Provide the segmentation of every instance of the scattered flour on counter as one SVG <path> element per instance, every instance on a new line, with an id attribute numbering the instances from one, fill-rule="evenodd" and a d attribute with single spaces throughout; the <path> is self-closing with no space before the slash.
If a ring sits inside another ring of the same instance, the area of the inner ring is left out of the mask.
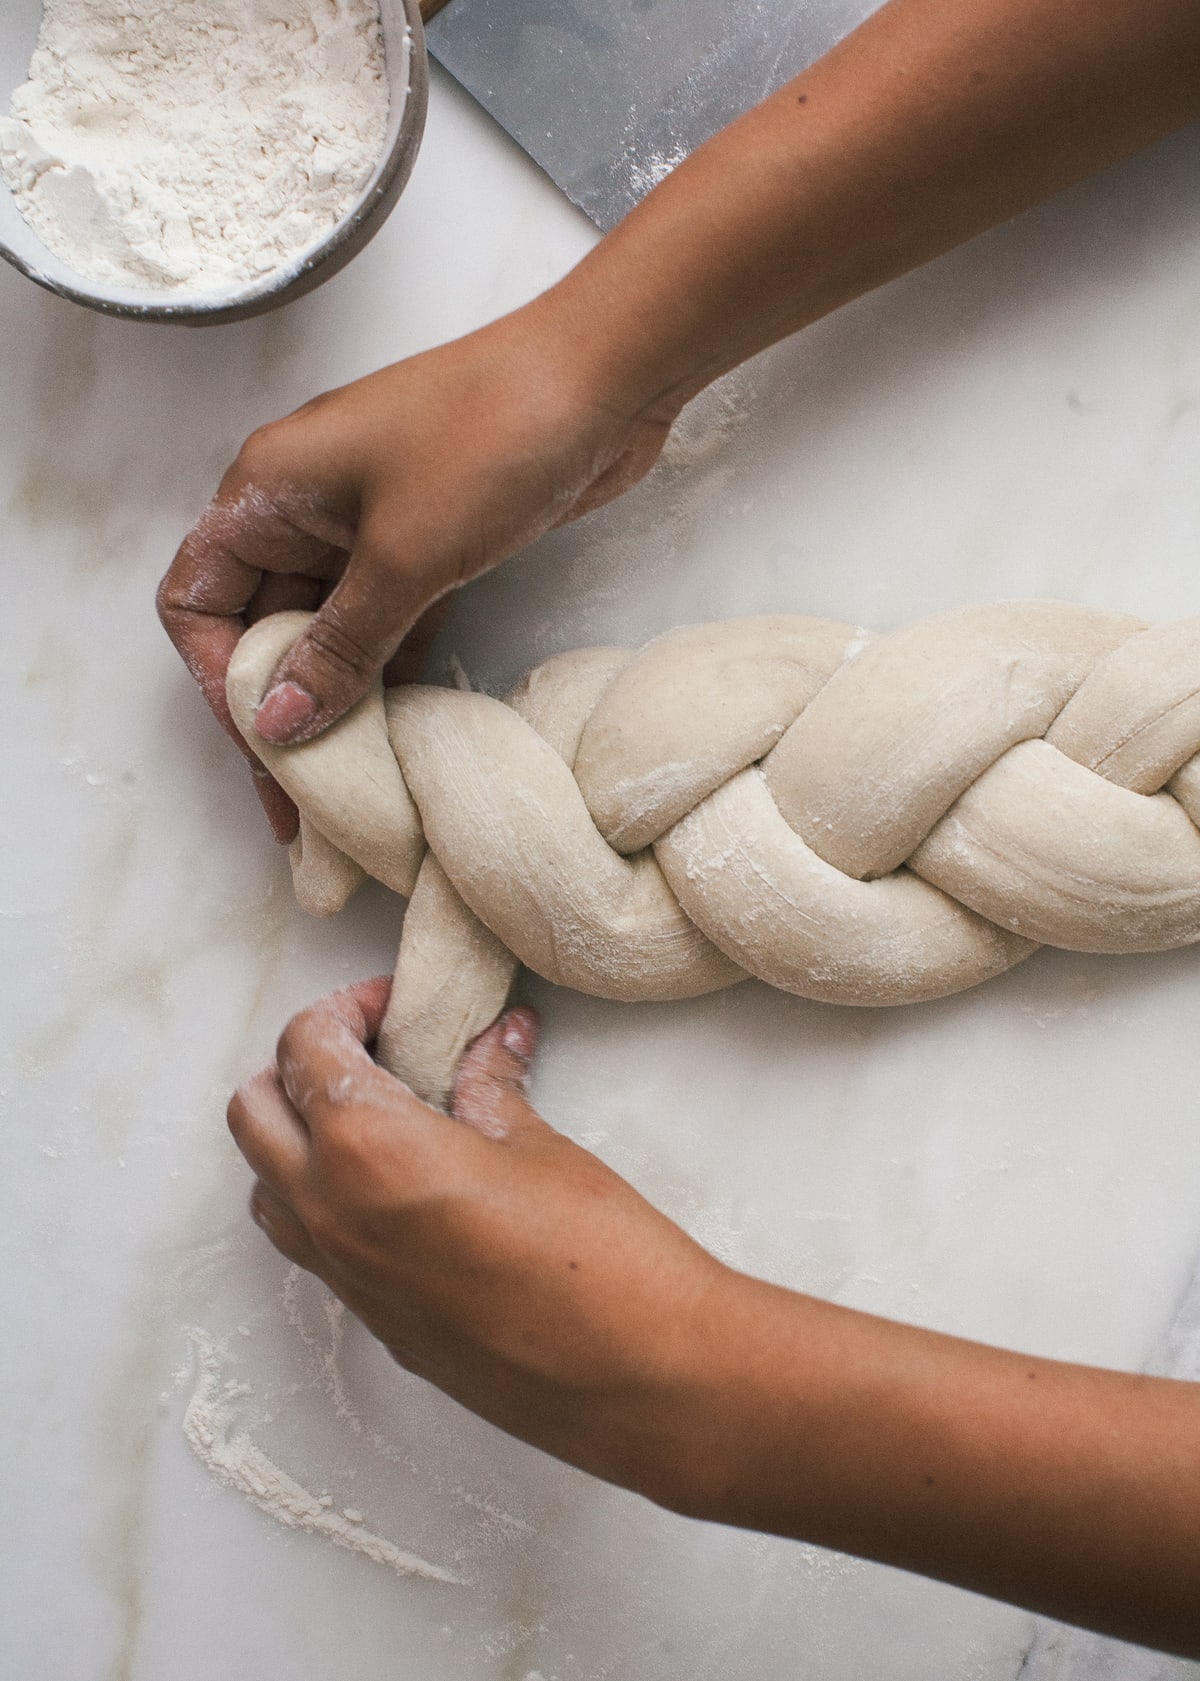
<path id="1" fill-rule="evenodd" d="M 346 1311 L 343 1303 L 327 1291 L 322 1298 L 322 1308 L 328 1334 L 328 1346 L 322 1347 L 318 1338 L 307 1326 L 300 1294 L 305 1277 L 300 1267 L 292 1265 L 283 1284 L 282 1299 L 286 1319 L 296 1331 L 309 1354 L 318 1367 L 322 1382 L 333 1403 L 338 1418 L 348 1426 L 354 1434 L 362 1434 L 362 1422 L 347 1393 L 340 1363 Z"/>
<path id="2" fill-rule="evenodd" d="M 287 1527 L 304 1529 L 387 1567 L 402 1576 L 417 1576 L 433 1582 L 462 1586 L 462 1579 L 393 1544 L 363 1527 L 362 1514 L 352 1507 L 336 1512 L 330 1495 L 316 1496 L 278 1467 L 237 1423 L 238 1402 L 249 1393 L 247 1386 L 225 1376 L 225 1360 L 211 1337 L 198 1327 L 188 1332 L 195 1356 L 195 1384 L 183 1421 L 184 1435 L 195 1454 L 218 1479 L 238 1490 L 269 1516 Z"/>
<path id="3" fill-rule="evenodd" d="M 14 92 L 9 117 L 0 117 L 0 170 L 22 214 L 45 244 L 82 276 L 127 288 L 220 293 L 248 283 L 287 264 L 331 231 L 364 189 L 384 144 L 389 104 L 378 0 L 45 0 L 41 30 L 26 82 Z"/>

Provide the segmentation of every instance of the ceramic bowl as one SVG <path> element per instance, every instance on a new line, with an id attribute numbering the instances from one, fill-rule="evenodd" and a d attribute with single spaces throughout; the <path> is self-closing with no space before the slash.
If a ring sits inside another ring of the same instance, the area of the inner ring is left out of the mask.
<path id="1" fill-rule="evenodd" d="M 343 220 L 320 241 L 284 267 L 220 294 L 121 287 L 83 277 L 47 248 L 19 212 L 6 185 L 0 179 L 0 254 L 31 280 L 53 292 L 104 313 L 146 321 L 215 324 L 247 319 L 298 298 L 327 280 L 353 258 L 382 226 L 409 177 L 422 136 L 428 99 L 428 69 L 418 0 L 379 0 L 391 101 L 386 139 L 372 176 Z M 4 0 L 0 8 L 0 110 L 6 110 L 11 92 L 25 80 L 41 17 L 41 0 Z"/>

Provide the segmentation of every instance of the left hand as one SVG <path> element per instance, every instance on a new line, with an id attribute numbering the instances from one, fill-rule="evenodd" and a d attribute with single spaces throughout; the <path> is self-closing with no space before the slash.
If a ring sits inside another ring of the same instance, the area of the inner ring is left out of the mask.
<path id="1" fill-rule="evenodd" d="M 228 1108 L 231 1131 L 257 1176 L 250 1207 L 258 1224 L 283 1255 L 321 1277 L 403 1364 L 495 1424 L 574 1464 L 672 1505 L 693 1505 L 692 1477 L 714 1465 L 712 1410 L 704 1398 L 715 1325 L 733 1275 L 603 1164 L 542 1121 L 525 1096 L 538 1025 L 529 1009 L 511 1009 L 471 1045 L 460 1066 L 450 1117 L 426 1106 L 367 1054 L 388 1000 L 387 980 L 354 986 L 294 1017 L 279 1040 L 277 1062 L 239 1089 Z"/>

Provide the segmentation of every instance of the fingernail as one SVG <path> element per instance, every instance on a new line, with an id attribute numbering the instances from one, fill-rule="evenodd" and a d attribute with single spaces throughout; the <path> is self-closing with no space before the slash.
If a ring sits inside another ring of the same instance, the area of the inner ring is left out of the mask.
<path id="1" fill-rule="evenodd" d="M 276 744 L 285 744 L 312 723 L 318 712 L 318 702 L 310 693 L 288 679 L 273 686 L 265 696 L 255 716 L 255 728 L 263 739 Z"/>

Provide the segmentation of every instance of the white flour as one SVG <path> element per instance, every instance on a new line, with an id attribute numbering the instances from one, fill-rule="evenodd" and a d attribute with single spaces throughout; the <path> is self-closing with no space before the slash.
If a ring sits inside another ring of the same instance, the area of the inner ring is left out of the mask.
<path id="1" fill-rule="evenodd" d="M 215 1343 L 204 1331 L 194 1327 L 189 1334 L 196 1362 L 195 1386 L 184 1417 L 183 1431 L 191 1448 L 214 1475 L 239 1491 L 275 1520 L 288 1527 L 304 1529 L 386 1566 L 402 1576 L 416 1576 L 443 1584 L 462 1585 L 461 1579 L 364 1528 L 362 1513 L 351 1507 L 336 1512 L 331 1496 L 315 1496 L 273 1462 L 237 1421 L 238 1402 L 249 1393 L 247 1386 L 224 1377 L 224 1361 Z"/>
<path id="2" fill-rule="evenodd" d="M 357 200 L 382 149 L 389 109 L 378 0 L 45 0 L 40 36 L 26 83 L 13 94 L 10 117 L 0 119 L 0 170 L 25 218 L 50 249 L 86 278 L 137 289 L 225 292 L 282 267 L 327 234 Z"/>

